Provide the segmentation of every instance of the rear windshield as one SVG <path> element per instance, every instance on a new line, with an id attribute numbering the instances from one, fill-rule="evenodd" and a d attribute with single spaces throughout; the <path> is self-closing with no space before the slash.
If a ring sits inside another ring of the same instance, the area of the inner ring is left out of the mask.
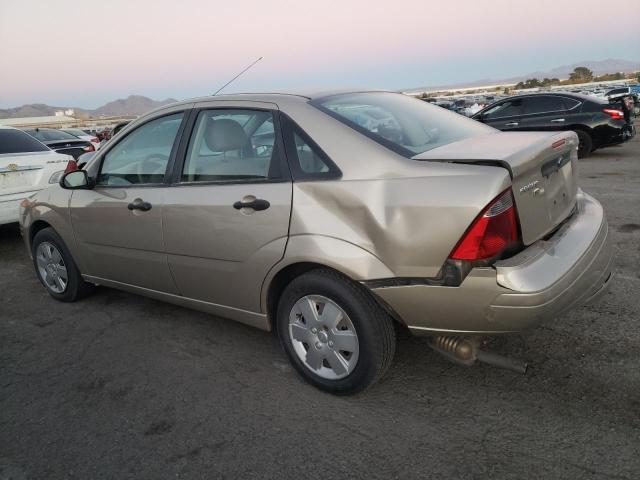
<path id="1" fill-rule="evenodd" d="M 86 133 L 84 131 L 75 129 L 65 129 L 64 132 L 71 134 L 78 137 L 86 135 Z"/>
<path id="2" fill-rule="evenodd" d="M 0 129 L 0 154 L 24 153 L 29 152 L 36 152 L 47 151 L 50 149 L 31 136 L 19 130 L 9 129 Z"/>
<path id="3" fill-rule="evenodd" d="M 410 157 L 443 145 L 475 136 L 493 132 L 493 128 L 471 119 L 406 95 L 386 92 L 370 92 L 335 95 L 312 101 L 313 105 L 354 129 L 403 156 Z"/>
<path id="4" fill-rule="evenodd" d="M 44 141 L 67 140 L 79 140 L 75 136 L 60 130 L 50 129 L 30 129 L 25 131 L 39 140 Z"/>

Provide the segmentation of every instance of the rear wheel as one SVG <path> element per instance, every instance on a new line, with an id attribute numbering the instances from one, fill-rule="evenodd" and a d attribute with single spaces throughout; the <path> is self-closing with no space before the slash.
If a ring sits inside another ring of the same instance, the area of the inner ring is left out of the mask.
<path id="1" fill-rule="evenodd" d="M 363 390 L 377 381 L 389 367 L 395 351 L 395 331 L 391 320 L 370 295 L 358 285 L 336 272 L 324 269 L 309 271 L 293 280 L 285 289 L 278 304 L 277 329 L 281 343 L 292 364 L 305 379 L 318 388 L 336 394 L 351 394 Z"/>
<path id="2" fill-rule="evenodd" d="M 591 136 L 587 133 L 581 130 L 576 130 L 575 132 L 578 136 L 579 140 L 578 153 L 578 158 L 583 158 L 589 155 L 593 150 L 593 142 Z"/>
<path id="3" fill-rule="evenodd" d="M 51 228 L 46 228 L 39 231 L 34 237 L 32 244 L 32 253 L 34 266 L 39 279 L 52 297 L 60 301 L 71 302 L 81 298 L 90 292 L 91 286 L 83 280 L 77 267 L 64 243 L 57 233 Z"/>

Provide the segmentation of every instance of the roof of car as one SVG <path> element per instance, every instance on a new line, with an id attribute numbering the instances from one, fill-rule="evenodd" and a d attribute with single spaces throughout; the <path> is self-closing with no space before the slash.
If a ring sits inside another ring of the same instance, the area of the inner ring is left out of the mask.
<path id="1" fill-rule="evenodd" d="M 386 90 L 367 88 L 336 88 L 326 89 L 312 89 L 292 91 L 252 92 L 221 94 L 192 98 L 179 101 L 172 105 L 208 101 L 216 99 L 225 100 L 247 100 L 254 101 L 273 102 L 280 99 L 293 100 L 298 99 L 302 101 L 306 101 L 333 95 L 353 93 L 378 92 L 382 92 Z"/>
<path id="2" fill-rule="evenodd" d="M 572 98 L 583 101 L 594 101 L 598 102 L 602 100 L 597 97 L 592 96 L 579 93 L 568 92 L 564 91 L 550 91 L 548 92 L 537 92 L 515 96 L 510 98 L 524 97 L 545 96 L 553 95 L 556 96 L 562 96 Z"/>

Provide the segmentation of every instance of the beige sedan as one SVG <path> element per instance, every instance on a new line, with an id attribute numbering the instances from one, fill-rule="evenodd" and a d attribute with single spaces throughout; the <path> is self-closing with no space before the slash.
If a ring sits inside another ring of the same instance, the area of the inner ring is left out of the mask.
<path id="1" fill-rule="evenodd" d="M 337 394 L 358 392 L 380 378 L 392 361 L 398 327 L 430 338 L 432 347 L 464 365 L 481 360 L 522 370 L 517 364 L 479 349 L 481 335 L 517 332 L 596 297 L 608 284 L 611 276 L 611 248 L 602 205 L 578 188 L 575 133 L 505 133 L 421 101 L 395 93 L 348 91 L 310 95 L 252 94 L 205 97 L 163 107 L 136 120 L 96 154 L 83 169 L 67 173 L 57 185 L 34 195 L 21 206 L 21 227 L 39 279 L 55 300 L 74 301 L 101 284 L 236 320 L 266 330 L 275 329 L 292 364 L 312 385 Z"/>

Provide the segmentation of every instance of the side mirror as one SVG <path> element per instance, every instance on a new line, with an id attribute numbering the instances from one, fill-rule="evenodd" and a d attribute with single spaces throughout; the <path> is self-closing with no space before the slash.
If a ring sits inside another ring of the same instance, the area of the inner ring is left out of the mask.
<path id="1" fill-rule="evenodd" d="M 60 181 L 60 186 L 65 189 L 89 189 L 93 188 L 93 185 L 85 170 L 76 170 L 64 174 Z"/>

